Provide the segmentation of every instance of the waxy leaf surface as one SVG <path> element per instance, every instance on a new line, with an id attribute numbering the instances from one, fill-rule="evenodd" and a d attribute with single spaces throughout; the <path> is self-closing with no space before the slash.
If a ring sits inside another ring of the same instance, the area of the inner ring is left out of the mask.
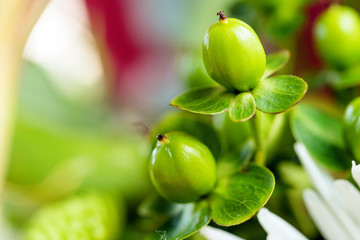
<path id="1" fill-rule="evenodd" d="M 305 94 L 307 90 L 307 84 L 304 80 L 300 78 L 295 76 L 285 75 L 281 75 L 261 80 L 253 91 L 253 95 L 255 99 L 256 108 L 263 112 L 268 113 L 279 113 L 284 111 L 288 109 L 297 103 L 302 99 Z"/>
<path id="2" fill-rule="evenodd" d="M 205 88 L 199 88 L 190 90 L 173 99 L 170 103 L 171 106 L 177 107 L 181 109 L 196 113 L 212 115 L 219 114 L 228 110 L 229 105 L 230 101 L 234 98 L 235 94 L 227 92 L 225 88 L 221 87 L 207 87 Z"/>
<path id="3" fill-rule="evenodd" d="M 238 94 L 230 103 L 229 108 L 229 115 L 231 120 L 235 122 L 245 121 L 249 119 L 254 115 L 256 110 L 254 97 L 253 97 L 251 93 L 246 92 Z"/>
<path id="4" fill-rule="evenodd" d="M 263 167 L 255 165 L 249 165 L 249 166 L 240 171 L 239 172 L 227 177 L 220 178 L 217 186 L 210 196 L 210 203 L 213 220 L 218 224 L 224 226 L 230 226 L 239 224 L 246 221 L 255 215 L 257 211 L 264 206 L 270 197 L 275 187 L 275 180 L 273 174 L 267 169 Z"/>

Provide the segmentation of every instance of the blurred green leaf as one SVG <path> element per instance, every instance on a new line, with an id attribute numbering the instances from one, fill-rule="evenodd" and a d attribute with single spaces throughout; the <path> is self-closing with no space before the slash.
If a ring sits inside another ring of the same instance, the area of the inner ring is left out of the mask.
<path id="1" fill-rule="evenodd" d="M 293 40 L 293 39 L 300 28 L 305 21 L 305 11 L 304 9 L 311 0 L 295 0 L 291 1 L 283 0 L 259 0 L 255 1 L 251 0 L 246 0 L 244 1 L 253 7 L 253 8 L 257 10 L 257 21 L 261 23 L 259 31 L 264 31 L 267 36 L 274 39 L 277 43 L 286 44 Z"/>
<path id="2" fill-rule="evenodd" d="M 240 19 L 246 23 L 250 26 L 257 32 L 257 28 L 259 24 L 259 16 L 256 10 L 253 6 L 251 6 L 245 1 L 235 1 L 231 6 L 230 11 L 228 14 L 226 11 L 226 15 L 231 16 L 231 17 Z"/>
<path id="3" fill-rule="evenodd" d="M 270 197 L 275 187 L 275 180 L 273 174 L 267 169 L 263 167 L 255 165 L 250 165 L 239 172 L 228 177 L 222 178 L 218 180 L 218 184 L 210 196 L 210 204 L 212 213 L 211 214 L 214 221 L 218 224 L 224 226 L 230 226 L 239 224 L 246 221 L 255 215 L 255 214 L 260 208 L 264 206 Z"/>
<path id="4" fill-rule="evenodd" d="M 202 55 L 201 51 L 190 51 L 192 52 L 187 52 L 181 55 L 179 59 L 178 70 L 179 68 L 180 78 L 185 80 L 187 87 L 192 88 L 210 86 L 218 86 L 219 84 L 210 77 L 207 72 L 203 64 Z"/>
<path id="5" fill-rule="evenodd" d="M 293 135 L 297 141 L 302 142 L 315 160 L 331 170 L 340 171 L 349 169 L 351 165 L 351 159 L 345 150 L 345 146 L 343 133 L 344 131 L 341 120 L 338 119 L 317 108 L 304 104 L 300 105 L 294 109 L 291 122 Z"/>
<path id="6" fill-rule="evenodd" d="M 199 232 L 194 233 L 196 234 L 189 236 L 191 237 L 185 238 L 188 240 L 208 240 L 206 238 L 202 236 Z"/>
<path id="7" fill-rule="evenodd" d="M 170 240 L 174 240 L 183 239 L 193 234 L 200 229 L 205 226 L 210 222 L 211 218 L 210 209 L 207 201 L 200 201 L 200 202 L 185 204 L 181 212 L 167 223 L 163 227 L 158 229 L 152 234 L 145 239 L 150 240 L 159 240 L 163 239 Z"/>
<path id="8" fill-rule="evenodd" d="M 70 126 L 86 130 L 90 129 L 93 131 L 102 129 L 108 121 L 109 115 L 107 110 L 102 102 L 90 104 L 91 106 L 84 105 L 78 102 L 74 101 L 71 102 L 61 95 L 52 82 L 51 77 L 48 73 L 37 64 L 30 62 L 23 62 L 23 70 L 20 77 L 18 118 L 27 120 L 40 122 L 44 124 L 50 123 L 59 126 Z"/>
<path id="9" fill-rule="evenodd" d="M 243 166 L 247 164 L 253 156 L 255 152 L 255 144 L 253 140 L 251 139 L 246 142 L 241 146 L 240 150 L 229 154 L 219 160 L 217 168 L 218 168 L 218 177 L 221 178 L 227 176 L 229 176 L 239 171 L 243 168 Z"/>
<path id="10" fill-rule="evenodd" d="M 78 166 L 77 172 L 86 172 L 86 176 L 80 179 L 82 182 L 74 182 L 68 183 L 74 185 L 80 185 L 80 188 L 87 189 L 97 188 L 120 192 L 129 200 L 141 199 L 150 190 L 150 182 L 148 178 L 147 158 L 146 153 L 149 151 L 147 143 L 137 136 L 125 134 L 121 137 L 100 136 L 65 128 L 58 129 L 56 125 L 51 128 L 34 124 L 23 123 L 17 125 L 7 177 L 8 181 L 15 184 L 35 187 L 48 177 L 49 173 L 65 162 L 80 159 L 86 164 L 82 166 Z M 53 180 L 50 190 L 54 188 L 62 188 L 56 186 L 64 183 L 62 178 L 66 176 L 59 176 L 58 181 Z M 41 194 L 46 196 L 46 191 Z"/>
<path id="11" fill-rule="evenodd" d="M 253 97 L 251 93 L 246 92 L 238 94 L 233 100 L 231 100 L 229 107 L 229 115 L 231 120 L 235 122 L 245 121 L 249 119 L 254 115 L 256 110 L 254 97 Z"/>
<path id="12" fill-rule="evenodd" d="M 40 67 L 32 63 L 25 63 L 21 81 L 19 106 L 7 175 L 7 183 L 23 191 L 26 196 L 32 196 L 30 192 L 36 192 L 36 199 L 43 202 L 52 199 L 56 194 L 49 193 L 54 189 L 58 189 L 57 194 L 68 192 L 70 188 L 75 192 L 78 188 L 85 189 L 100 189 L 118 192 L 122 192 L 125 198 L 133 204 L 147 194 L 151 186 L 148 176 L 147 162 L 148 144 L 136 134 L 128 130 L 118 122 L 114 125 L 110 120 L 102 106 L 93 105 L 91 109 L 65 100 L 51 84 L 49 77 Z M 74 177 L 64 180 L 66 173 L 76 171 L 77 175 L 71 175 Z M 78 164 L 80 159 L 83 164 Z M 81 174 L 81 178 L 75 177 Z M 64 183 L 67 187 L 61 187 Z"/>
<path id="13" fill-rule="evenodd" d="M 303 191 L 304 190 L 312 186 L 310 179 L 303 167 L 294 163 L 286 161 L 287 162 L 282 162 L 278 164 L 278 171 L 282 181 L 286 184 L 290 186 L 295 189 Z"/>
<path id="14" fill-rule="evenodd" d="M 176 214 L 181 210 L 183 206 L 182 204 L 172 203 L 166 200 L 158 194 L 154 193 L 155 194 L 150 195 L 139 205 L 137 210 L 140 216 L 145 217 L 151 217 L 159 215 L 172 216 Z"/>
<path id="15" fill-rule="evenodd" d="M 285 66 L 288 61 L 289 61 L 290 57 L 290 52 L 287 50 L 283 50 L 278 52 L 269 54 L 266 57 L 266 67 L 265 72 L 263 76 L 264 79 L 268 77 Z"/>
<path id="16" fill-rule="evenodd" d="M 279 157 L 292 158 L 295 154 L 293 146 L 295 141 L 292 135 L 290 127 L 290 115 L 291 111 L 287 111 L 282 113 L 274 115 L 266 114 L 268 116 L 273 116 L 273 119 L 267 127 L 268 132 L 266 142 L 266 154 L 267 162 L 269 163 L 273 161 L 277 161 Z"/>
<path id="17" fill-rule="evenodd" d="M 263 112 L 268 113 L 279 113 L 285 111 L 297 103 L 302 99 L 305 94 L 307 90 L 307 84 L 304 80 L 300 78 L 295 76 L 285 75 L 281 75 L 261 80 L 253 91 L 253 95 L 255 99 L 256 104 L 256 108 Z"/>
<path id="18" fill-rule="evenodd" d="M 286 193 L 288 200 L 290 209 L 292 212 L 297 221 L 295 222 L 298 224 L 293 226 L 296 227 L 303 233 L 311 239 L 316 239 L 316 238 L 319 234 L 317 229 L 305 206 L 303 199 L 303 190 L 295 189 L 288 189 Z M 311 184 L 307 187 L 311 188 Z"/>
<path id="19" fill-rule="evenodd" d="M 40 209 L 31 220 L 28 225 L 24 235 L 24 240 L 53 239 L 70 239 L 72 238 L 86 240 L 111 240 L 117 238 L 121 235 L 124 225 L 125 210 L 122 202 L 119 201 L 113 197 L 105 194 L 90 193 L 75 196 L 71 198 L 48 205 Z"/>
<path id="20" fill-rule="evenodd" d="M 171 106 L 177 107 L 181 109 L 196 113 L 212 115 L 215 114 L 219 114 L 223 112 L 227 111 L 230 102 L 234 97 L 235 95 L 226 91 L 223 87 L 207 87 L 205 88 L 199 88 L 190 90 L 173 99 L 170 103 Z"/>
<path id="21" fill-rule="evenodd" d="M 339 72 L 337 78 L 332 79 L 332 83 L 335 88 L 339 90 L 349 88 L 355 87 L 360 85 L 360 64 L 358 64 L 347 69 L 342 72 Z"/>

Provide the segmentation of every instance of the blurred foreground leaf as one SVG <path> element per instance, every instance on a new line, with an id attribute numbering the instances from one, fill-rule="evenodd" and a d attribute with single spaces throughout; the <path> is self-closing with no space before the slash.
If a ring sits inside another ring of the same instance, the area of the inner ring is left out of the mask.
<path id="1" fill-rule="evenodd" d="M 124 227 L 125 210 L 122 202 L 116 201 L 113 197 L 102 194 L 92 193 L 80 195 L 51 204 L 40 209 L 31 220 L 28 225 L 24 235 L 24 240 L 55 239 L 71 239 L 94 240 L 110 240 L 118 238 L 121 234 Z"/>
<path id="2" fill-rule="evenodd" d="M 302 142 L 315 160 L 328 168 L 332 170 L 339 171 L 349 169 L 351 165 L 351 159 L 345 149 L 344 134 L 344 130 L 342 125 L 342 121 L 317 108 L 305 104 L 301 104 L 293 111 L 292 120 L 292 132 L 297 141 Z"/>
<path id="3" fill-rule="evenodd" d="M 38 66 L 32 63 L 25 63 L 24 70 L 21 81 L 19 108 L 12 146 L 11 159 L 8 167 L 7 180 L 12 189 L 19 190 L 29 198 L 33 197 L 42 202 L 55 199 L 62 196 L 53 194 L 54 189 L 58 189 L 57 193 L 68 193 L 69 188 L 75 191 L 79 188 L 86 189 L 99 189 L 120 192 L 131 202 L 137 201 L 147 194 L 150 188 L 150 183 L 148 178 L 147 163 L 148 144 L 136 134 L 128 130 L 118 122 L 114 123 L 106 109 L 101 103 L 95 104 L 90 108 L 77 103 L 66 101 L 56 90 L 51 83 L 50 77 Z M 72 177 L 68 177 L 69 172 L 76 172 Z M 81 178 L 72 178 L 77 174 L 81 175 Z"/>
<path id="4" fill-rule="evenodd" d="M 335 89 L 342 90 L 340 89 L 352 88 L 358 86 L 360 86 L 360 64 L 353 66 L 341 72 L 339 72 L 337 76 L 333 79 L 332 83 L 335 88 Z"/>
<path id="5" fill-rule="evenodd" d="M 172 216 L 176 214 L 181 210 L 182 210 L 183 204 L 181 204 L 173 203 L 169 202 L 162 197 L 156 193 L 154 193 L 146 198 L 143 202 L 139 205 L 138 210 L 139 215 L 143 217 L 150 217 L 158 215 Z"/>

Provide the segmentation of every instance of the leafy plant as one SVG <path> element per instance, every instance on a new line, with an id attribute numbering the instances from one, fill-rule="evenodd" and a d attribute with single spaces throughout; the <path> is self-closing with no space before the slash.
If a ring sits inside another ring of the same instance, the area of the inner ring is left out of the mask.
<path id="1" fill-rule="evenodd" d="M 203 87 L 190 90 L 173 99 L 170 103 L 172 106 L 195 113 L 213 115 L 222 113 L 228 111 L 231 119 L 236 122 L 249 120 L 255 113 L 255 108 L 266 113 L 279 113 L 285 111 L 300 101 L 308 89 L 305 81 L 298 77 L 288 75 L 284 75 L 269 77 L 275 72 L 283 67 L 289 59 L 289 53 L 285 51 L 267 55 L 267 65 L 262 80 L 258 82 L 254 89 L 244 92 L 237 93 L 237 91 L 230 90 L 223 87 Z"/>
<path id="2" fill-rule="evenodd" d="M 198 173 L 202 174 L 204 180 L 212 176 L 212 172 L 202 173 L 206 168 L 199 169 L 197 162 L 199 151 L 192 149 L 195 144 L 187 144 L 185 139 L 181 139 L 177 142 L 173 141 L 170 148 L 171 139 L 160 135 L 160 141 L 152 154 L 151 173 L 154 174 L 154 165 L 159 160 L 167 164 L 161 164 L 161 170 L 164 174 L 153 176 L 153 182 L 160 194 L 171 201 L 177 202 L 177 198 L 168 197 L 167 193 L 174 193 L 185 198 L 188 203 L 182 206 L 180 210 L 172 215 L 164 226 L 158 229 L 148 239 L 182 239 L 193 234 L 212 220 L 219 225 L 226 226 L 238 225 L 250 219 L 268 201 L 275 187 L 275 180 L 273 175 L 264 165 L 266 157 L 264 147 L 265 138 L 263 129 L 265 122 L 261 112 L 274 114 L 285 111 L 300 101 L 307 90 L 307 84 L 301 78 L 289 75 L 272 76 L 272 74 L 282 68 L 287 62 L 290 56 L 289 52 L 285 50 L 265 56 L 261 43 L 256 34 L 249 25 L 237 19 L 227 19 L 223 11 L 218 13 L 220 21 L 211 26 L 205 36 L 203 44 L 203 61 L 208 74 L 222 86 L 199 87 L 192 89 L 173 99 L 169 104 L 181 109 L 198 114 L 213 115 L 220 114 L 227 111 L 230 119 L 234 122 L 243 122 L 251 119 L 252 133 L 255 144 L 252 139 L 248 140 L 237 150 L 216 158 L 217 164 L 217 184 L 211 191 L 202 192 L 202 197 L 198 200 L 187 197 L 187 191 L 196 186 L 186 179 L 199 179 Z M 190 127 L 181 122 L 170 127 L 163 127 L 165 131 L 178 130 L 189 132 Z M 212 161 L 213 157 L 202 154 L 203 161 Z M 187 170 L 183 169 L 185 163 L 189 165 Z M 180 192 L 178 186 L 186 186 Z M 167 185 L 166 190 L 158 185 Z M 257 164 L 249 163 L 252 158 Z M 158 204 L 151 204 L 147 206 L 158 206 Z M 169 137 L 176 134 L 169 132 Z M 203 139 L 203 134 L 196 135 Z M 195 198 L 197 194 L 189 194 Z M 255 113 L 259 116 L 254 120 Z M 176 185 L 170 185 L 174 180 Z"/>

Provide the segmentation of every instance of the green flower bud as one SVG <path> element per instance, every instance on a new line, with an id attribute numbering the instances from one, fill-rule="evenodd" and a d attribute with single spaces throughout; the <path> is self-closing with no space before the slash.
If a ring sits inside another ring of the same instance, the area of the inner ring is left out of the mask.
<path id="1" fill-rule="evenodd" d="M 226 18 L 223 11 L 222 11 L 217 14 L 220 15 L 220 20 L 209 28 L 204 38 L 202 47 L 203 53 L 203 61 L 208 74 L 217 82 L 230 90 L 247 91 L 256 87 L 257 84 L 261 79 L 264 73 L 266 65 L 266 56 L 260 40 L 252 28 L 244 22 L 234 18 Z"/>
<path id="2" fill-rule="evenodd" d="M 317 48 L 320 54 L 328 64 L 334 67 L 341 68 L 346 68 L 352 66 L 360 61 L 360 15 L 353 9 L 346 6 L 332 5 L 320 15 L 316 21 L 314 28 L 314 37 Z"/>
<path id="3" fill-rule="evenodd" d="M 90 194 L 76 196 L 69 199 L 57 202 L 44 207 L 39 210 L 30 221 L 25 231 L 23 240 L 68 240 L 72 239 L 91 240 L 112 240 L 120 234 L 119 228 L 121 230 L 122 220 L 119 214 L 119 210 L 123 211 L 112 197 L 94 193 Z"/>
<path id="4" fill-rule="evenodd" d="M 212 190 L 216 181 L 216 163 L 214 158 L 210 151 L 206 146 L 196 139 L 184 133 L 178 132 L 171 132 L 164 135 L 157 135 L 159 141 L 156 146 L 152 154 L 150 165 L 150 174 L 153 184 L 158 192 L 165 198 L 170 201 L 183 203 L 195 201 Z"/>

